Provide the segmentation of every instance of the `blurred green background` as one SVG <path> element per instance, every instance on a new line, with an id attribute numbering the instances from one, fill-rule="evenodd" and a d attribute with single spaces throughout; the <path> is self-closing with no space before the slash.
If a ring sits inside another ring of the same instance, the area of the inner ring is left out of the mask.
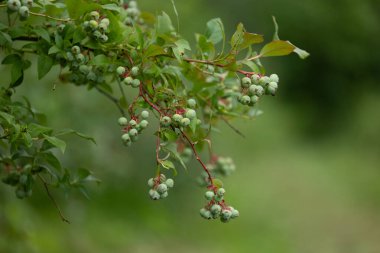
<path id="1" fill-rule="evenodd" d="M 250 0 L 229 1 L 175 0 L 180 18 L 180 31 L 190 40 L 195 32 L 204 32 L 206 22 L 213 17 L 222 17 L 227 31 L 230 36 L 239 21 L 243 22 L 249 31 L 264 34 L 269 41 L 274 30 L 270 15 L 275 15 L 280 26 L 280 38 L 289 40 L 311 53 L 311 57 L 302 62 L 295 56 L 268 59 L 263 62 L 269 71 L 280 74 L 280 89 L 276 98 L 264 100 L 259 106 L 265 113 L 254 121 L 235 121 L 234 123 L 247 137 L 243 139 L 221 123 L 222 134 L 214 134 L 214 148 L 219 154 L 233 156 L 239 170 L 229 178 L 224 180 L 229 203 L 240 210 L 241 217 L 227 224 L 205 221 L 197 214 L 203 203 L 203 189 L 198 188 L 194 181 L 201 168 L 194 162 L 188 174 L 183 171 L 176 178 L 176 186 L 165 201 L 153 202 L 147 198 L 146 180 L 154 174 L 154 141 L 151 128 L 136 145 L 127 149 L 120 144 L 119 129 L 115 122 L 119 115 L 116 109 L 96 92 L 57 83 L 54 72 L 39 83 L 33 70 L 29 71 L 27 81 L 18 90 L 18 96 L 28 95 L 35 107 L 48 115 L 48 123 L 55 128 L 72 128 L 96 137 L 97 145 L 72 138 L 66 139 L 72 143 L 63 157 L 66 167 L 90 167 L 103 181 L 102 185 L 90 187 L 91 199 L 87 200 L 74 191 L 68 198 L 53 190 L 65 214 L 72 221 L 71 225 L 61 222 L 54 207 L 43 191 L 42 186 L 38 186 L 33 197 L 25 201 L 18 200 L 7 186 L 0 184 L 0 252 L 63 253 L 186 252 L 329 253 L 380 253 L 380 50 L 380 5 L 378 0 L 268 0 L 264 1 Z M 170 0 L 151 1 L 140 0 L 141 9 L 159 13 L 163 10 L 175 18 Z M 2 65 L 0 71 L 8 70 Z"/>

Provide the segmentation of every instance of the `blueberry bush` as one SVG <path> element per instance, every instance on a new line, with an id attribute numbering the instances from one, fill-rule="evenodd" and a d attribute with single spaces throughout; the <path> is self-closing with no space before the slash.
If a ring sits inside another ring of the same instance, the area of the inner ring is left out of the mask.
<path id="1" fill-rule="evenodd" d="M 33 108 L 26 97 L 21 100 L 14 98 L 14 93 L 24 84 L 24 71 L 34 67 L 40 80 L 51 71 L 53 66 L 59 66 L 58 82 L 87 87 L 108 98 L 120 112 L 120 118 L 114 121 L 120 125 L 121 144 L 130 147 L 137 144 L 139 136 L 149 127 L 155 130 L 156 147 L 156 164 L 152 165 L 153 173 L 148 182 L 150 199 L 157 200 L 166 198 L 174 186 L 174 180 L 164 173 L 172 170 L 173 177 L 177 174 L 177 166 L 186 168 L 189 161 L 195 158 L 199 163 L 200 171 L 198 181 L 205 190 L 206 205 L 199 210 L 204 219 L 220 219 L 223 223 L 239 216 L 239 211 L 228 204 L 224 198 L 226 193 L 221 178 L 236 171 L 232 158 L 213 153 L 213 144 L 210 133 L 217 130 L 216 125 L 222 120 L 238 134 L 242 134 L 229 122 L 236 118 L 251 118 L 261 114 L 256 106 L 264 97 L 276 95 L 280 78 L 275 74 L 268 74 L 261 63 L 262 58 L 288 55 L 294 52 L 304 59 L 309 55 L 288 41 L 279 39 L 277 22 L 273 17 L 275 29 L 273 40 L 259 47 L 265 41 L 262 35 L 248 32 L 242 24 L 238 24 L 236 31 L 229 39 L 225 33 L 223 23 L 218 17 L 207 22 L 205 34 L 195 34 L 196 42 L 193 46 L 178 33 L 178 29 L 165 12 L 155 15 L 141 11 L 135 1 L 101 0 L 96 1 L 80 0 L 51 1 L 39 0 L 2 0 L 0 4 L 0 33 L 1 63 L 10 66 L 10 83 L 1 80 L 0 101 L 0 174 L 3 183 L 13 188 L 18 199 L 31 197 L 35 183 L 42 183 L 49 197 L 60 209 L 48 189 L 55 187 L 66 191 L 75 187 L 86 194 L 85 183 L 99 181 L 90 170 L 65 168 L 57 157 L 55 150 L 65 151 L 66 143 L 60 137 L 70 133 L 94 142 L 92 138 L 71 129 L 53 129 L 45 125 L 44 115 Z M 61 213 L 61 219 L 67 221 Z M 179 18 L 173 2 L 174 10 Z"/>

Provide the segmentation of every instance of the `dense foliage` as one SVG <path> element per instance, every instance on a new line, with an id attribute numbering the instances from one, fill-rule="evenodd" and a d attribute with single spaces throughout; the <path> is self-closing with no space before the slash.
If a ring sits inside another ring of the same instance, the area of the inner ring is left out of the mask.
<path id="1" fill-rule="evenodd" d="M 254 46 L 265 41 L 262 35 L 247 32 L 242 23 L 238 25 L 235 33 L 227 40 L 221 19 L 213 19 L 208 21 L 205 34 L 196 34 L 196 44 L 192 48 L 187 40 L 182 38 L 166 13 L 157 16 L 140 11 L 135 1 L 123 2 L 107 0 L 94 1 L 76 0 L 57 1 L 9 0 L 0 2 L 0 23 L 0 44 L 4 56 L 1 64 L 11 65 L 11 79 L 9 85 L 2 83 L 0 102 L 0 173 L 4 183 L 14 187 L 17 197 L 24 198 L 32 194 L 33 184 L 38 180 L 44 185 L 48 195 L 55 202 L 49 191 L 50 186 L 66 189 L 77 188 L 85 194 L 84 182 L 98 181 L 89 170 L 63 168 L 54 152 L 55 147 L 64 152 L 66 143 L 58 137 L 65 134 L 72 134 L 94 141 L 90 137 L 72 130 L 54 130 L 44 125 L 43 115 L 35 111 L 26 98 L 23 102 L 11 99 L 16 88 L 23 84 L 24 71 L 31 67 L 30 54 L 37 57 L 37 71 L 39 80 L 50 72 L 53 66 L 58 65 L 60 69 L 59 80 L 94 89 L 114 103 L 122 116 L 116 121 L 121 127 L 121 139 L 123 144 L 130 148 L 147 127 L 155 127 L 156 148 L 156 163 L 154 176 L 148 180 L 149 195 L 154 201 L 168 196 L 168 189 L 174 187 L 174 180 L 165 176 L 163 172 L 170 169 L 176 174 L 178 165 L 187 169 L 186 163 L 194 156 L 202 169 L 199 178 L 200 185 L 206 188 L 205 198 L 207 202 L 200 212 L 205 219 L 218 218 L 224 222 L 239 216 L 239 212 L 224 201 L 225 190 L 220 177 L 230 175 L 236 168 L 231 158 L 213 154 L 211 133 L 219 130 L 215 127 L 220 120 L 226 122 L 237 134 L 241 134 L 229 121 L 237 117 L 250 118 L 260 114 L 255 105 L 266 95 L 275 95 L 278 88 L 279 78 L 276 74 L 267 74 L 260 61 L 262 57 L 283 56 L 295 52 L 303 59 L 309 55 L 288 41 L 280 40 L 275 19 L 275 33 L 272 41 L 264 45 L 259 51 Z M 209 158 L 206 162 L 199 153 L 204 149 L 209 152 Z"/>

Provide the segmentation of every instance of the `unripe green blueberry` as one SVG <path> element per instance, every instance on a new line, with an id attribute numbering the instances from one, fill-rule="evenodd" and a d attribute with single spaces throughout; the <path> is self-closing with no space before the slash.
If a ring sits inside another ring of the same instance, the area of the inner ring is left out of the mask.
<path id="1" fill-rule="evenodd" d="M 28 179 L 28 175 L 26 174 L 22 174 L 19 179 L 19 183 L 22 185 L 25 185 L 27 183 Z"/>
<path id="2" fill-rule="evenodd" d="M 19 13 L 21 17 L 26 18 L 29 16 L 29 8 L 26 6 L 21 6 L 19 9 Z"/>
<path id="3" fill-rule="evenodd" d="M 107 18 L 103 18 L 100 22 L 100 24 L 103 24 L 107 26 L 108 27 L 110 23 L 109 19 Z"/>
<path id="4" fill-rule="evenodd" d="M 222 216 L 220 216 L 220 218 L 221 222 L 226 223 L 230 221 L 230 218 L 226 218 Z"/>
<path id="5" fill-rule="evenodd" d="M 271 82 L 275 82 L 278 83 L 279 82 L 279 78 L 277 74 L 271 74 L 270 77 L 269 76 Z"/>
<path id="6" fill-rule="evenodd" d="M 190 121 L 191 123 L 190 119 L 185 117 L 185 119 L 184 117 L 181 121 L 181 125 L 184 127 L 188 126 L 189 124 L 190 126 Z"/>
<path id="7" fill-rule="evenodd" d="M 128 119 L 124 117 L 120 117 L 118 120 L 118 124 L 121 126 L 126 126 L 128 123 Z"/>
<path id="8" fill-rule="evenodd" d="M 148 121 L 146 120 L 142 120 L 139 124 L 142 129 L 145 129 L 148 125 Z"/>
<path id="9" fill-rule="evenodd" d="M 188 106 L 192 108 L 194 108 L 196 105 L 196 100 L 192 98 L 190 99 L 188 99 L 187 102 Z"/>
<path id="10" fill-rule="evenodd" d="M 98 20 L 100 16 L 100 15 L 98 11 L 92 11 L 90 14 L 91 18 L 92 18 L 96 20 Z"/>
<path id="11" fill-rule="evenodd" d="M 129 0 L 128 7 L 131 8 L 137 8 L 137 2 L 132 0 L 130 2 Z"/>
<path id="12" fill-rule="evenodd" d="M 121 66 L 119 66 L 116 70 L 117 74 L 119 75 L 123 75 L 124 74 L 126 70 L 125 67 Z"/>
<path id="13" fill-rule="evenodd" d="M 210 211 L 214 214 L 220 214 L 222 209 L 222 207 L 220 205 L 216 204 L 215 204 L 211 206 Z"/>
<path id="14" fill-rule="evenodd" d="M 256 95 L 255 95 L 251 97 L 251 102 L 252 104 L 256 104 L 259 100 L 259 97 Z"/>
<path id="15" fill-rule="evenodd" d="M 259 85 L 251 85 L 249 89 L 249 90 L 252 95 L 256 95 L 260 97 L 261 96 L 263 95 L 265 91 L 263 87 Z"/>
<path id="16" fill-rule="evenodd" d="M 75 56 L 76 60 L 80 63 L 84 63 L 85 61 L 85 56 L 82 54 L 80 53 Z"/>
<path id="17" fill-rule="evenodd" d="M 122 135 L 121 138 L 123 142 L 130 142 L 131 141 L 130 136 L 128 133 L 126 133 Z"/>
<path id="18" fill-rule="evenodd" d="M 231 210 L 225 209 L 222 211 L 222 215 L 224 219 L 230 219 L 232 214 L 232 212 L 230 211 Z"/>
<path id="19" fill-rule="evenodd" d="M 134 88 L 138 88 L 140 85 L 140 80 L 138 79 L 134 79 L 132 82 L 132 87 Z"/>
<path id="20" fill-rule="evenodd" d="M 22 0 L 22 4 L 27 6 L 32 7 L 33 5 L 33 0 Z"/>
<path id="21" fill-rule="evenodd" d="M 174 186 L 174 180 L 170 178 L 166 180 L 165 183 L 169 188 L 173 188 Z"/>
<path id="22" fill-rule="evenodd" d="M 246 105 L 250 103 L 251 102 L 251 98 L 247 95 L 243 95 L 240 99 L 239 101 L 243 104 Z"/>
<path id="23" fill-rule="evenodd" d="M 251 76 L 251 80 L 253 84 L 258 84 L 259 82 L 260 76 L 256 74 L 255 74 Z"/>
<path id="24" fill-rule="evenodd" d="M 183 116 L 179 114 L 175 114 L 172 116 L 172 120 L 177 123 L 180 123 L 183 118 Z"/>
<path id="25" fill-rule="evenodd" d="M 155 182 L 153 178 L 150 178 L 148 181 L 148 186 L 152 188 L 155 184 Z"/>
<path id="26" fill-rule="evenodd" d="M 95 73 L 91 71 L 91 72 L 88 73 L 86 77 L 88 80 L 92 81 L 96 81 L 97 79 L 97 77 Z"/>
<path id="27" fill-rule="evenodd" d="M 265 76 L 262 76 L 259 80 L 259 84 L 263 86 L 264 86 L 270 82 L 270 81 L 269 77 Z"/>
<path id="28" fill-rule="evenodd" d="M 91 20 L 89 21 L 89 25 L 92 29 L 96 29 L 98 26 L 99 25 L 97 21 L 95 20 Z"/>
<path id="29" fill-rule="evenodd" d="M 267 90 L 269 94 L 274 96 L 277 90 L 278 86 L 279 85 L 275 82 L 270 82 L 268 85 Z"/>
<path id="30" fill-rule="evenodd" d="M 99 38 L 103 35 L 102 34 L 100 31 L 96 30 L 93 32 L 93 36 L 97 39 L 101 39 Z"/>
<path id="31" fill-rule="evenodd" d="M 225 189 L 223 188 L 219 188 L 217 191 L 217 195 L 220 196 L 224 196 L 225 192 Z"/>
<path id="32" fill-rule="evenodd" d="M 213 191 L 209 191 L 205 192 L 205 198 L 208 200 L 212 200 L 213 199 L 215 195 Z"/>
<path id="33" fill-rule="evenodd" d="M 210 211 L 204 208 L 203 207 L 200 211 L 200 215 L 204 218 L 207 219 L 211 219 L 212 217 L 212 215 Z"/>
<path id="34" fill-rule="evenodd" d="M 108 36 L 104 34 L 102 34 L 99 38 L 101 42 L 107 42 L 108 40 Z"/>
<path id="35" fill-rule="evenodd" d="M 132 120 L 129 121 L 129 125 L 133 128 L 136 127 L 137 123 L 136 121 L 132 119 Z"/>
<path id="36" fill-rule="evenodd" d="M 251 79 L 247 77 L 243 77 L 241 80 L 241 86 L 245 88 L 248 88 L 251 84 Z"/>
<path id="37" fill-rule="evenodd" d="M 125 78 L 124 77 L 123 83 L 124 81 L 124 84 L 128 85 L 132 85 L 133 81 L 133 78 L 129 76 Z"/>
<path id="38" fill-rule="evenodd" d="M 160 174 L 160 182 L 165 182 L 166 180 L 166 176 L 164 174 Z"/>
<path id="39" fill-rule="evenodd" d="M 149 118 L 149 112 L 145 110 L 140 113 L 142 114 L 140 114 L 143 119 L 145 119 Z"/>
<path id="40" fill-rule="evenodd" d="M 7 5 L 8 9 L 12 11 L 18 11 L 21 6 L 21 2 L 18 0 L 8 0 Z"/>
<path id="41" fill-rule="evenodd" d="M 69 61 L 73 61 L 74 59 L 74 57 L 71 52 L 67 52 L 66 55 L 67 60 Z"/>
<path id="42" fill-rule="evenodd" d="M 79 70 L 82 74 L 87 75 L 89 73 L 90 69 L 87 65 L 80 65 L 79 68 Z"/>
<path id="43" fill-rule="evenodd" d="M 152 200 L 156 200 L 160 199 L 160 195 L 156 190 L 152 189 L 149 191 L 149 195 Z"/>
<path id="44" fill-rule="evenodd" d="M 170 126 L 171 122 L 171 121 L 170 117 L 166 116 L 165 116 L 161 118 L 160 122 L 162 126 Z"/>
<path id="45" fill-rule="evenodd" d="M 165 192 L 160 194 L 160 198 L 163 199 L 167 197 L 168 196 L 168 192 L 167 191 Z"/>
<path id="46" fill-rule="evenodd" d="M 89 21 L 85 21 L 84 23 L 83 21 L 83 27 L 86 29 L 88 29 L 90 25 L 89 26 Z"/>
<path id="47" fill-rule="evenodd" d="M 134 129 L 130 129 L 129 131 L 129 135 L 132 137 L 134 137 L 138 136 L 138 131 L 137 130 L 133 128 Z"/>
<path id="48" fill-rule="evenodd" d="M 186 113 L 185 114 L 186 117 L 190 119 L 192 119 L 196 118 L 196 111 L 192 109 L 187 109 Z"/>
<path id="49" fill-rule="evenodd" d="M 15 192 L 17 197 L 17 198 L 22 199 L 26 197 L 26 193 L 24 189 L 22 187 L 18 187 Z"/>
<path id="50" fill-rule="evenodd" d="M 167 185 L 163 183 L 162 183 L 158 185 L 157 190 L 160 194 L 161 194 L 167 191 L 168 189 Z"/>
<path id="51" fill-rule="evenodd" d="M 139 67 L 135 66 L 133 68 L 132 66 L 131 73 L 132 76 L 137 76 L 139 73 Z"/>
<path id="52" fill-rule="evenodd" d="M 133 23 L 133 19 L 130 17 L 126 17 L 123 22 L 125 25 L 132 25 Z"/>
<path id="53" fill-rule="evenodd" d="M 231 218 L 235 218 L 239 217 L 240 214 L 238 210 L 234 209 L 232 209 L 231 214 Z"/>
<path id="54" fill-rule="evenodd" d="M 71 48 L 71 52 L 76 55 L 81 53 L 80 47 L 78 46 L 74 46 Z"/>

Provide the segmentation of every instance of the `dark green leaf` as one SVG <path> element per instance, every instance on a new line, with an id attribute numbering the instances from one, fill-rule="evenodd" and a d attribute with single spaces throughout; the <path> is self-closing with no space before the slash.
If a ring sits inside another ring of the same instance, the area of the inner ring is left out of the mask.
<path id="1" fill-rule="evenodd" d="M 57 148 L 61 150 L 62 153 L 64 153 L 66 148 L 66 143 L 64 141 L 53 136 L 50 136 L 43 134 L 44 138 L 50 143 Z"/>
<path id="2" fill-rule="evenodd" d="M 37 65 L 38 79 L 40 79 L 44 77 L 51 69 L 54 64 L 54 60 L 50 57 L 46 55 L 42 54 L 40 54 L 37 61 Z"/>
<path id="3" fill-rule="evenodd" d="M 45 40 L 49 43 L 50 43 L 51 39 L 50 41 L 50 36 L 48 31 L 47 30 L 40 27 L 36 27 L 33 31 L 34 31 L 34 33 Z"/>

